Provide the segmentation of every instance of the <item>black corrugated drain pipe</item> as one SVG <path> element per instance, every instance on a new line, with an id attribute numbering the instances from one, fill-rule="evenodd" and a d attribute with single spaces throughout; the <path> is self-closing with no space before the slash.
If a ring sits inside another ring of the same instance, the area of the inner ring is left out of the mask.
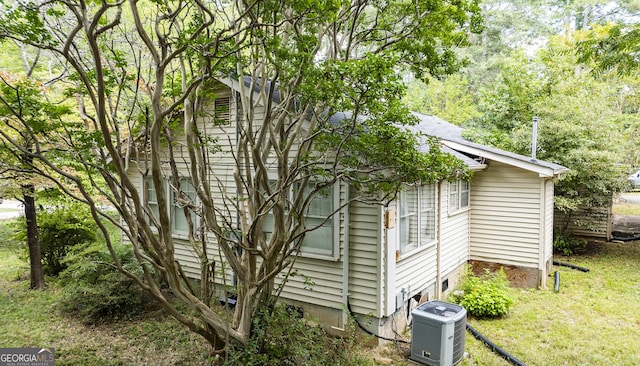
<path id="1" fill-rule="evenodd" d="M 574 269 L 584 272 L 588 272 L 591 271 L 587 268 L 567 263 L 556 261 L 554 259 L 553 264 L 559 266 L 563 266 Z"/>
<path id="2" fill-rule="evenodd" d="M 494 352 L 501 356 L 501 357 L 509 362 L 513 365 L 518 366 L 527 366 L 525 364 L 507 352 L 503 350 L 496 345 L 481 334 L 469 324 L 467 322 L 466 326 L 467 330 L 477 339 Z"/>

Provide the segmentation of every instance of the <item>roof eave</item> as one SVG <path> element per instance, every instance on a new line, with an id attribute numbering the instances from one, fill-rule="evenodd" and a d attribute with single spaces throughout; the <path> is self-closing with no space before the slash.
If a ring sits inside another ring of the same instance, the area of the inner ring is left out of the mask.
<path id="1" fill-rule="evenodd" d="M 502 155 L 495 152 L 484 150 L 475 146 L 471 146 L 458 142 L 446 140 L 441 140 L 445 145 L 455 150 L 474 155 L 491 160 L 497 161 L 523 169 L 529 171 L 537 173 L 541 178 L 552 178 L 569 171 L 570 170 L 562 166 L 556 169 L 540 165 L 536 163 L 536 160 L 532 159 L 529 161 L 512 157 L 513 156 Z"/>

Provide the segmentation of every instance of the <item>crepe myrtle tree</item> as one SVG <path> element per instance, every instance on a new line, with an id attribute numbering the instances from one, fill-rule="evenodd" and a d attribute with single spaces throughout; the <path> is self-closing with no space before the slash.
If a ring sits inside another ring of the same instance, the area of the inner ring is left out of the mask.
<path id="1" fill-rule="evenodd" d="M 288 274 L 306 235 L 323 224 L 306 220 L 307 209 L 316 197 L 337 182 L 356 188 L 350 199 L 382 202 L 393 197 L 403 183 L 430 183 L 450 176 L 467 177 L 462 162 L 440 151 L 437 140 L 428 139 L 429 152 L 416 150 L 417 136 L 407 127 L 416 121 L 399 102 L 404 90 L 398 73 L 410 71 L 420 77 L 453 73 L 459 65 L 454 49 L 466 45 L 469 33 L 481 30 L 478 7 L 474 0 L 398 1 L 277 0 L 245 1 L 130 1 L 56 1 L 14 2 L 3 10 L 0 36 L 57 54 L 58 94 L 73 101 L 82 125 L 60 131 L 56 138 L 67 145 L 58 152 L 72 159 L 50 159 L 35 152 L 31 156 L 64 178 L 60 185 L 68 194 L 90 206 L 96 222 L 106 232 L 103 219 L 118 225 L 144 272 L 140 277 L 123 268 L 107 239 L 116 266 L 154 296 L 172 316 L 209 341 L 217 352 L 229 344 L 246 344 L 250 338 L 252 319 L 260 309 L 270 306 L 277 291 L 276 276 Z M 212 303 L 211 272 L 231 269 L 237 277 L 237 304 L 232 317 L 221 316 Z M 177 213 L 187 224 L 186 242 L 201 266 L 200 288 L 194 286 L 177 260 L 173 221 Z M 234 119 L 231 127 L 221 122 L 219 109 L 211 113 L 218 79 L 236 85 Z M 101 212 L 93 197 L 96 189 L 118 210 L 119 221 Z M 191 309 L 177 308 L 162 290 L 157 276 L 167 283 L 173 295 Z M 231 161 L 229 177 L 220 173 L 220 155 Z M 325 223 L 348 202 L 326 214 Z M 141 176 L 148 193 L 133 178 Z M 73 170 L 63 164 L 73 162 Z"/>

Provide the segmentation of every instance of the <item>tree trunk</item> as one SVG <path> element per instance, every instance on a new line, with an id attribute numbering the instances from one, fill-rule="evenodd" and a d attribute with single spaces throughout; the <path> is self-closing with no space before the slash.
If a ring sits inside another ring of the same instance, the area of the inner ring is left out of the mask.
<path id="1" fill-rule="evenodd" d="M 23 191 L 25 219 L 26 220 L 27 240 L 29 252 L 30 264 L 30 289 L 42 289 L 45 287 L 44 274 L 41 259 L 41 250 L 38 235 L 38 231 L 36 215 L 36 210 L 34 194 L 34 185 L 30 184 L 22 187 Z"/>

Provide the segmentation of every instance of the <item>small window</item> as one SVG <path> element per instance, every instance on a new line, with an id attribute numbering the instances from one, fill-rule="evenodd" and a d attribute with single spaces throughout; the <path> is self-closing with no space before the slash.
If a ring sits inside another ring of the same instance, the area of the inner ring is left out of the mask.
<path id="1" fill-rule="evenodd" d="M 159 209 L 156 189 L 154 185 L 151 176 L 145 179 L 146 185 L 146 199 L 147 205 L 154 217 L 159 218 Z M 150 218 L 147 218 L 149 222 L 151 222 Z"/>
<path id="2" fill-rule="evenodd" d="M 197 197 L 197 193 L 190 180 L 186 178 L 182 178 L 180 181 L 179 193 L 177 187 L 171 189 L 171 203 L 172 201 L 171 211 L 172 227 L 175 231 L 184 233 L 189 231 L 188 224 L 184 209 L 187 206 L 195 204 Z M 191 217 L 194 223 L 197 223 L 197 217 L 191 208 L 188 209 L 191 210 Z"/>
<path id="3" fill-rule="evenodd" d="M 326 218 L 334 212 L 334 200 L 333 187 L 329 186 L 315 193 L 307 209 L 305 220 L 305 224 L 307 228 L 317 228 L 307 233 L 301 246 L 301 253 L 313 254 L 325 256 L 334 256 L 334 225 L 337 214 L 328 219 Z M 310 186 L 306 189 L 310 190 Z"/>
<path id="4" fill-rule="evenodd" d="M 222 97 L 220 98 L 216 98 L 214 102 L 214 119 L 216 125 L 229 125 L 231 121 L 231 115 L 230 111 L 231 105 L 231 97 Z"/>
<path id="5" fill-rule="evenodd" d="M 338 204 L 337 191 L 332 185 L 316 192 L 307 209 L 305 217 L 305 224 L 308 229 L 315 228 L 305 234 L 305 237 L 300 247 L 300 251 L 303 256 L 310 256 L 325 259 L 335 259 L 337 255 L 337 247 L 338 239 L 337 237 L 339 221 L 339 215 L 335 214 L 327 220 L 327 217 L 333 213 Z M 274 224 L 274 220 L 271 212 L 265 218 L 262 227 L 267 240 L 268 240 L 273 230 Z M 312 182 L 306 189 L 308 191 L 312 189 Z"/>
<path id="6" fill-rule="evenodd" d="M 465 209 L 469 207 L 470 191 L 469 187 L 469 182 L 465 181 L 458 181 L 454 182 L 449 182 L 449 206 L 448 211 L 450 213 Z"/>
<path id="7" fill-rule="evenodd" d="M 401 191 L 400 196 L 398 209 L 399 215 L 399 241 L 401 253 L 406 253 L 421 247 L 426 246 L 434 241 L 436 236 L 436 210 L 435 185 L 424 185 L 415 187 L 408 187 Z"/>

